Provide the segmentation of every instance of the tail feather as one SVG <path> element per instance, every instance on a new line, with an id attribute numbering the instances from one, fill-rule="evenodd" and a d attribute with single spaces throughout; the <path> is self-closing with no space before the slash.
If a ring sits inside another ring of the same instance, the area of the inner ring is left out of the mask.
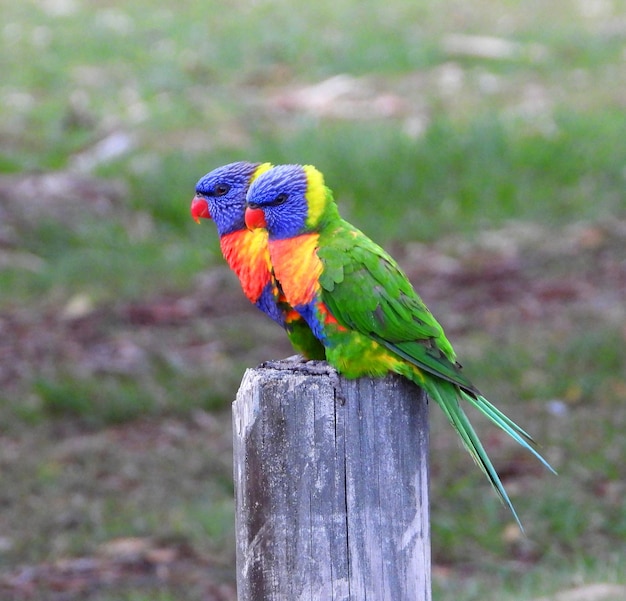
<path id="1" fill-rule="evenodd" d="M 522 438 L 527 442 L 531 444 L 536 444 L 532 436 L 523 429 L 480 394 L 471 394 L 461 388 L 460 393 L 463 399 L 467 401 L 496 424 L 509 427 L 515 434 Z"/>
<path id="2" fill-rule="evenodd" d="M 556 475 L 556 471 L 534 447 L 535 441 L 525 431 L 482 396 L 473 397 L 462 390 L 460 392 L 461 396 L 471 404 L 516 441 L 520 445 L 532 453 L 547 469 Z"/>
<path id="3" fill-rule="evenodd" d="M 551 472 L 556 473 L 543 457 L 530 444 L 534 442 L 526 432 L 480 395 L 475 398 L 466 392 L 450 383 L 442 381 L 436 382 L 430 381 L 425 386 L 429 395 L 441 408 L 459 435 L 464 445 L 473 459 L 485 474 L 503 503 L 508 507 L 521 530 L 524 531 L 522 524 L 502 483 L 477 434 L 459 403 L 459 398 L 463 398 L 488 417 L 491 421 L 539 459 Z"/>

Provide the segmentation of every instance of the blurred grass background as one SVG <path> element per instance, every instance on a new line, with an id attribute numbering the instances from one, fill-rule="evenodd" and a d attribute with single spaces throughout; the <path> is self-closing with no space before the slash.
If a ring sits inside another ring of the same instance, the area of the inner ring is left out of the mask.
<path id="1" fill-rule="evenodd" d="M 536 436 L 560 477 L 547 475 L 489 428 L 479 428 L 529 533 L 521 537 L 438 413 L 432 411 L 432 519 L 436 599 L 530 599 L 589 582 L 624 583 L 623 564 L 626 545 L 625 459 L 626 389 L 626 2 L 617 0 L 530 2 L 353 2 L 349 0 L 147 3 L 0 0 L 3 22 L 0 31 L 0 468 L 0 565 L 4 598 L 52 598 L 55 586 L 72 599 L 231 599 L 234 564 L 228 408 L 245 367 L 290 353 L 280 331 L 249 307 L 222 261 L 212 224 L 194 225 L 187 210 L 196 180 L 214 167 L 236 159 L 313 163 L 324 172 L 345 216 L 396 255 L 453 340 L 468 373 L 495 402 Z M 80 579 L 67 561 L 95 557 L 90 578 Z"/>

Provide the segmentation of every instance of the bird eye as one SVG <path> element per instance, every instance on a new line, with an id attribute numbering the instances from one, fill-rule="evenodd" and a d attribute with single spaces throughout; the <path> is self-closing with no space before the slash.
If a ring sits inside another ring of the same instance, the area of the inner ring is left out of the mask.
<path id="1" fill-rule="evenodd" d="M 288 198 L 288 194 L 284 193 L 279 193 L 275 198 L 270 204 L 272 205 L 270 206 L 277 206 L 283 204 Z"/>
<path id="2" fill-rule="evenodd" d="M 230 188 L 231 187 L 227 184 L 217 184 L 215 188 L 215 196 L 223 196 L 229 192 Z"/>

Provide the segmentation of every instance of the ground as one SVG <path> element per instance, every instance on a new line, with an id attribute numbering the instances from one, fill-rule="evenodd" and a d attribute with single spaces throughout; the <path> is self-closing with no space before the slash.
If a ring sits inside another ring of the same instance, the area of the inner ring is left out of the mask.
<path id="1" fill-rule="evenodd" d="M 1 385 L 6 394 L 23 399 L 0 436 L 3 479 L 14 484 L 4 488 L 1 545 L 6 564 L 1 582 L 7 598 L 110 599 L 117 587 L 145 590 L 175 590 L 179 582 L 192 583 L 199 599 L 233 600 L 230 414 L 225 404 L 217 412 L 201 406 L 185 410 L 160 407 L 125 406 L 116 386 L 107 391 L 108 378 L 143 382 L 157 399 L 167 393 L 159 384 L 158 366 L 166 365 L 184 387 L 186 375 L 202 373 L 206 366 L 226 382 L 220 394 L 233 396 L 243 367 L 263 358 L 279 358 L 291 353 L 282 332 L 246 302 L 233 275 L 219 265 L 202 274 L 184 294 L 159 295 L 141 300 L 93 304 L 77 295 L 63 305 L 35 312 L 23 307 L 6 308 L 0 316 Z M 537 225 L 511 223 L 472 242 L 453 236 L 432 244 L 392 244 L 394 253 L 427 302 L 437 309 L 461 355 L 484 355 L 496 339 L 506 355 L 506 344 L 521 336 L 532 349 L 532 340 L 543 340 L 539 353 L 557 347 L 560 339 L 604 331 L 623 325 L 626 288 L 626 222 L 616 220 L 594 223 L 579 223 L 556 230 Z M 488 445 L 500 453 L 497 467 L 510 491 L 534 479 L 550 487 L 552 477 L 496 433 L 489 432 Z M 531 422 L 566 420 L 585 412 L 586 382 L 574 379 L 543 407 L 535 402 Z M 500 525 L 510 560 L 531 567 L 547 552 L 508 528 L 509 515 Z M 549 459 L 558 467 L 566 465 L 559 444 L 564 433 L 539 427 L 537 434 Z M 590 484 L 603 503 L 618 503 L 624 484 L 598 474 Z M 434 496 L 443 494 L 437 483 L 444 465 L 437 456 L 449 452 L 450 437 L 433 437 Z M 531 355 L 520 386 L 535 389 L 544 357 Z M 449 568 L 435 546 L 434 576 L 444 582 L 458 572 Z M 603 380 L 602 389 L 617 396 L 624 393 L 620 375 Z M 18 201 L 7 203 L 7 225 L 29 218 L 18 211 Z M 103 182 L 78 179 L 76 189 L 103 186 Z M 251 348 L 243 338 L 263 341 Z M 126 536 L 128 520 L 137 536 Z M 210 543 L 199 534 L 197 519 Z M 624 325 L 615 337 L 626 336 Z M 246 323 L 242 333 L 236 323 Z M 85 380 L 84 390 L 75 381 Z"/>

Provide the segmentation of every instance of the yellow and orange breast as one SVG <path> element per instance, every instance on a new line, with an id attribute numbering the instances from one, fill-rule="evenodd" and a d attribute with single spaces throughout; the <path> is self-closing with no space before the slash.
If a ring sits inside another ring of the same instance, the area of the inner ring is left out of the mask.
<path id="1" fill-rule="evenodd" d="M 269 242 L 271 260 L 275 276 L 279 282 L 289 304 L 295 307 L 306 304 L 312 301 L 319 290 L 319 278 L 323 270 L 323 266 L 316 252 L 319 235 L 314 233 L 283 240 L 274 240 Z"/>
<path id="2" fill-rule="evenodd" d="M 271 280 L 271 270 L 268 246 L 267 231 L 259 229 L 254 231 L 242 230 L 221 236 L 220 243 L 222 252 L 231 269 L 235 272 L 239 279 L 245 295 L 253 303 L 259 299 L 264 288 Z"/>

